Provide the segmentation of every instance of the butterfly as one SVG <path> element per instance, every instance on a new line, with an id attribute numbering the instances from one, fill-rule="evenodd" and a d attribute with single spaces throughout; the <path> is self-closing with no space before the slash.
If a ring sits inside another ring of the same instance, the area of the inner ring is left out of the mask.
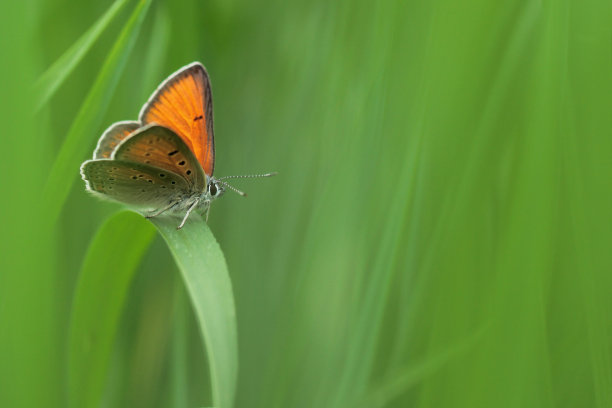
<path id="1" fill-rule="evenodd" d="M 192 212 L 205 213 L 207 221 L 211 203 L 229 189 L 243 196 L 247 195 L 223 180 L 234 178 L 257 177 L 268 177 L 277 174 L 273 173 L 213 178 L 215 160 L 212 95 L 208 73 L 201 63 L 195 62 L 178 70 L 161 83 L 140 111 L 139 121 L 125 121 L 114 123 L 100 137 L 92 159 L 81 164 L 81 175 L 86 185 L 86 190 L 99 197 L 126 204 L 150 218 L 164 213 L 177 214 L 183 217 L 177 229 L 181 229 Z"/>

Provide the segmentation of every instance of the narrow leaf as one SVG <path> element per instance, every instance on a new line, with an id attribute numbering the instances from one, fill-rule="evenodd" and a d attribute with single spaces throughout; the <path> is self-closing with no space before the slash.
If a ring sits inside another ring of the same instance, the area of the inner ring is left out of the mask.
<path id="1" fill-rule="evenodd" d="M 191 217 L 182 230 L 176 230 L 180 220 L 172 217 L 157 217 L 152 220 L 166 241 L 182 274 L 197 320 L 209 361 L 213 394 L 213 406 L 220 408 L 229 408 L 233 406 L 237 378 L 238 360 L 237 335 L 235 309 L 231 281 L 222 251 L 205 222 L 200 217 Z"/>
<path id="2" fill-rule="evenodd" d="M 151 0 L 141 0 L 138 4 L 106 59 L 102 68 L 73 123 L 54 163 L 43 192 L 43 200 L 46 204 L 46 220 L 50 225 L 55 222 L 73 183 L 77 178 L 80 163 L 86 156 L 88 151 L 91 147 L 90 139 L 96 135 L 109 103 L 137 37 L 141 25 Z"/>
<path id="3" fill-rule="evenodd" d="M 127 4 L 128 0 L 116 0 L 102 17 L 88 30 L 61 56 L 42 74 L 34 86 L 34 99 L 36 103 L 35 111 L 39 111 L 45 105 L 90 49 L 101 34 L 124 6 Z"/>
<path id="4" fill-rule="evenodd" d="M 139 215 L 131 212 L 121 212 L 111 217 L 100 229 L 90 246 L 82 267 L 73 302 L 69 352 L 69 395 L 71 406 L 76 407 L 99 406 L 100 400 L 104 386 L 113 343 L 128 289 L 143 255 L 154 237 L 155 229 Z"/>
<path id="5" fill-rule="evenodd" d="M 430 377 L 440 370 L 443 366 L 460 357 L 464 357 L 467 352 L 473 350 L 478 342 L 482 341 L 483 335 L 489 326 L 486 326 L 479 329 L 472 334 L 461 340 L 455 343 L 438 350 L 432 351 L 429 355 L 414 362 L 409 366 L 397 369 L 390 374 L 384 377 L 377 386 L 364 396 L 355 397 L 356 400 L 353 406 L 360 408 L 371 408 L 388 406 L 392 401 L 422 381 L 426 378 Z"/>

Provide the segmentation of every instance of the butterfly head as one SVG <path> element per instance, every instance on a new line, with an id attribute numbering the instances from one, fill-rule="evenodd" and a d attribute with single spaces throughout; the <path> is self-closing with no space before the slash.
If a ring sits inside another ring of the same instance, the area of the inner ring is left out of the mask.
<path id="1" fill-rule="evenodd" d="M 206 190 L 207 199 L 211 201 L 219 197 L 224 194 L 225 190 L 224 186 L 220 181 L 216 179 L 211 177 L 207 185 Z"/>

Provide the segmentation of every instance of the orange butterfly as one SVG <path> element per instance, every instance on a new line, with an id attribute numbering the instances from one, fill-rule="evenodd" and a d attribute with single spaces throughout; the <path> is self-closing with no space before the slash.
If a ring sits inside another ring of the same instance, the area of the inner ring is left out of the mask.
<path id="1" fill-rule="evenodd" d="M 113 124 L 102 135 L 95 150 L 93 159 L 84 162 L 81 167 L 81 174 L 86 183 L 87 190 L 100 197 L 123 203 L 145 213 L 147 218 L 154 217 L 166 212 L 183 215 L 178 229 L 182 228 L 192 211 L 197 210 L 205 211 L 207 220 L 211 202 L 222 195 L 227 187 L 241 195 L 247 195 L 222 180 L 232 178 L 255 177 L 268 177 L 277 173 L 240 176 L 230 176 L 217 179 L 213 177 L 215 157 L 213 123 L 212 93 L 208 75 L 202 63 L 195 62 L 182 68 L 163 81 L 141 110 L 138 121 L 124 121 Z"/>

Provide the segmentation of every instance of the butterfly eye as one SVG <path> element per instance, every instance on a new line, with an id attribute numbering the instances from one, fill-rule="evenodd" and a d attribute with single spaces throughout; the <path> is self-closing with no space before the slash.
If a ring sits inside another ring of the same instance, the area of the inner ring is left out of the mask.
<path id="1" fill-rule="evenodd" d="M 215 183 L 211 183 L 209 189 L 210 195 L 214 197 L 217 193 L 217 187 Z"/>

